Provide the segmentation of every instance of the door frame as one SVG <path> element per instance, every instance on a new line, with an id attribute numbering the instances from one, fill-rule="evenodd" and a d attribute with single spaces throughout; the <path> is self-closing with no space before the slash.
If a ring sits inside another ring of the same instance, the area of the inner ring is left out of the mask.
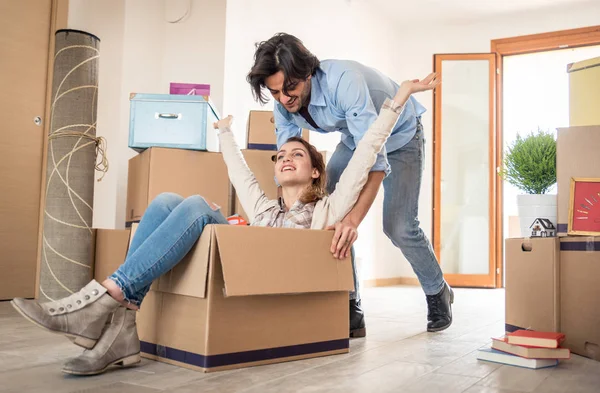
<path id="1" fill-rule="evenodd" d="M 39 299 L 40 271 L 41 266 L 42 240 L 45 204 L 46 197 L 45 193 L 47 161 L 48 136 L 50 126 L 51 102 L 55 48 L 55 32 L 60 29 L 64 29 L 68 27 L 68 16 L 69 0 L 51 0 L 51 17 L 49 33 L 48 59 L 47 64 L 46 95 L 44 114 L 43 128 L 44 136 L 43 141 L 42 162 L 41 173 L 42 173 L 40 186 L 41 190 L 40 198 L 38 232 L 37 259 L 37 264 L 35 282 L 35 299 Z"/>
<path id="2" fill-rule="evenodd" d="M 503 57 L 507 56 L 596 45 L 600 45 L 600 25 L 594 26 L 498 39 L 491 40 L 490 52 L 496 56 L 496 79 L 494 120 L 495 142 L 496 147 L 494 160 L 489 162 L 496 164 L 495 172 L 500 170 L 504 154 L 503 141 Z M 496 180 L 495 195 L 490 202 L 490 206 L 494 206 L 495 211 L 493 236 L 494 240 L 489 244 L 495 247 L 491 252 L 496 254 L 489 256 L 495 260 L 495 288 L 503 288 L 504 270 L 503 183 L 496 173 Z M 435 182 L 440 174 L 440 168 L 436 161 L 436 156 L 441 152 L 441 146 L 438 135 L 438 143 L 434 140 L 433 196 L 433 215 L 432 219 L 433 235 L 433 245 L 439 258 L 440 237 L 439 218 L 435 215 L 439 208 L 440 190 L 435 187 Z M 434 128 L 439 131 L 441 118 L 435 110 L 437 100 L 442 98 L 439 93 L 434 92 Z M 463 276 L 463 280 L 458 281 L 460 286 L 481 286 L 467 275 L 456 275 Z M 436 54 L 433 58 L 434 70 L 436 65 Z M 453 277 L 454 282 L 459 277 Z M 434 139 L 436 134 L 438 131 L 434 131 Z"/>
<path id="3" fill-rule="evenodd" d="M 496 76 L 496 138 L 497 152 L 496 160 L 500 167 L 503 157 L 503 82 L 503 57 L 506 56 L 540 52 L 596 45 L 600 45 L 600 25 L 588 27 L 557 31 L 545 33 L 528 35 L 491 40 L 491 52 L 496 54 L 497 71 Z M 496 288 L 503 287 L 504 268 L 503 209 L 503 182 L 498 180 L 496 190 L 496 207 L 496 257 L 498 269 L 496 277 Z"/>
<path id="4" fill-rule="evenodd" d="M 496 177 L 496 159 L 497 153 L 495 147 L 491 145 L 489 152 L 488 215 L 490 224 L 488 274 L 443 274 L 450 286 L 471 287 L 483 287 L 492 288 L 496 287 L 497 264 L 496 255 L 497 227 L 496 200 L 495 196 L 498 181 Z M 441 265 L 441 190 L 437 183 L 441 177 L 442 128 L 441 119 L 441 107 L 443 83 L 434 92 L 433 116 L 434 120 L 433 143 L 434 147 L 433 162 L 433 241 L 432 245 L 438 261 Z M 440 72 L 442 65 L 442 61 L 463 60 L 489 60 L 489 66 L 489 142 L 497 141 L 495 121 L 496 71 L 497 57 L 492 53 L 465 53 L 463 54 L 437 54 L 433 55 L 434 65 L 434 71 Z M 443 70 L 441 76 L 443 81 Z"/>

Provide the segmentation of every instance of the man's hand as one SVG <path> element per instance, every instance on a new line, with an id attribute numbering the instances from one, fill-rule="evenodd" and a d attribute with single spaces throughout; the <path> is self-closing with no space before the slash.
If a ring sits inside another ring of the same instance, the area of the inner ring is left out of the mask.
<path id="1" fill-rule="evenodd" d="M 330 250 L 333 255 L 336 259 L 344 259 L 349 256 L 351 247 L 358 237 L 357 226 L 347 217 L 340 222 L 326 228 L 326 230 L 335 230 Z"/>

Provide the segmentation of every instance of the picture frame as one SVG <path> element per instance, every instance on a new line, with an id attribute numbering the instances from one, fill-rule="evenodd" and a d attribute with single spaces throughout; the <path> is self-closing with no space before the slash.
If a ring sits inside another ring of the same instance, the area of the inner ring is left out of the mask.
<path id="1" fill-rule="evenodd" d="M 571 178 L 569 206 L 568 235 L 596 236 L 600 236 L 600 178 Z"/>

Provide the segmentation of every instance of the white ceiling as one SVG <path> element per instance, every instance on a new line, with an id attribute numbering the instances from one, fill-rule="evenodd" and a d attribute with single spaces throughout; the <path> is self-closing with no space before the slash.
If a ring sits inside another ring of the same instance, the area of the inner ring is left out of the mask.
<path id="1" fill-rule="evenodd" d="M 600 0 L 346 0 L 350 3 L 358 3 L 372 7 L 380 7 L 385 11 L 387 16 L 391 16 L 398 21 L 404 20 L 412 25 L 416 20 L 421 20 L 425 23 L 438 22 L 465 22 L 486 19 L 491 17 L 528 11 L 541 11 L 568 6 L 579 6 L 597 4 Z"/>

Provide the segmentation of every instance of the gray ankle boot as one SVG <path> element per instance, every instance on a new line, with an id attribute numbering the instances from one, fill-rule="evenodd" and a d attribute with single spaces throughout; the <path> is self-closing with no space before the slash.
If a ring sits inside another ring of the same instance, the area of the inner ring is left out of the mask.
<path id="1" fill-rule="evenodd" d="M 62 372 L 77 375 L 94 375 L 102 373 L 113 365 L 127 366 L 139 363 L 141 361 L 140 354 L 140 343 L 136 326 L 136 311 L 128 309 L 124 307 L 119 307 L 114 313 L 112 319 L 108 321 L 102 335 L 92 350 L 86 350 L 79 357 L 69 360 L 63 367 Z"/>
<path id="2" fill-rule="evenodd" d="M 60 300 L 43 303 L 37 301 L 20 298 L 16 298 L 11 301 L 12 306 L 22 315 L 31 322 L 52 332 L 63 334 L 72 339 L 75 344 L 89 349 L 94 347 L 102 332 L 109 317 L 121 304 L 106 293 L 106 288 L 93 279 L 80 291 Z"/>

